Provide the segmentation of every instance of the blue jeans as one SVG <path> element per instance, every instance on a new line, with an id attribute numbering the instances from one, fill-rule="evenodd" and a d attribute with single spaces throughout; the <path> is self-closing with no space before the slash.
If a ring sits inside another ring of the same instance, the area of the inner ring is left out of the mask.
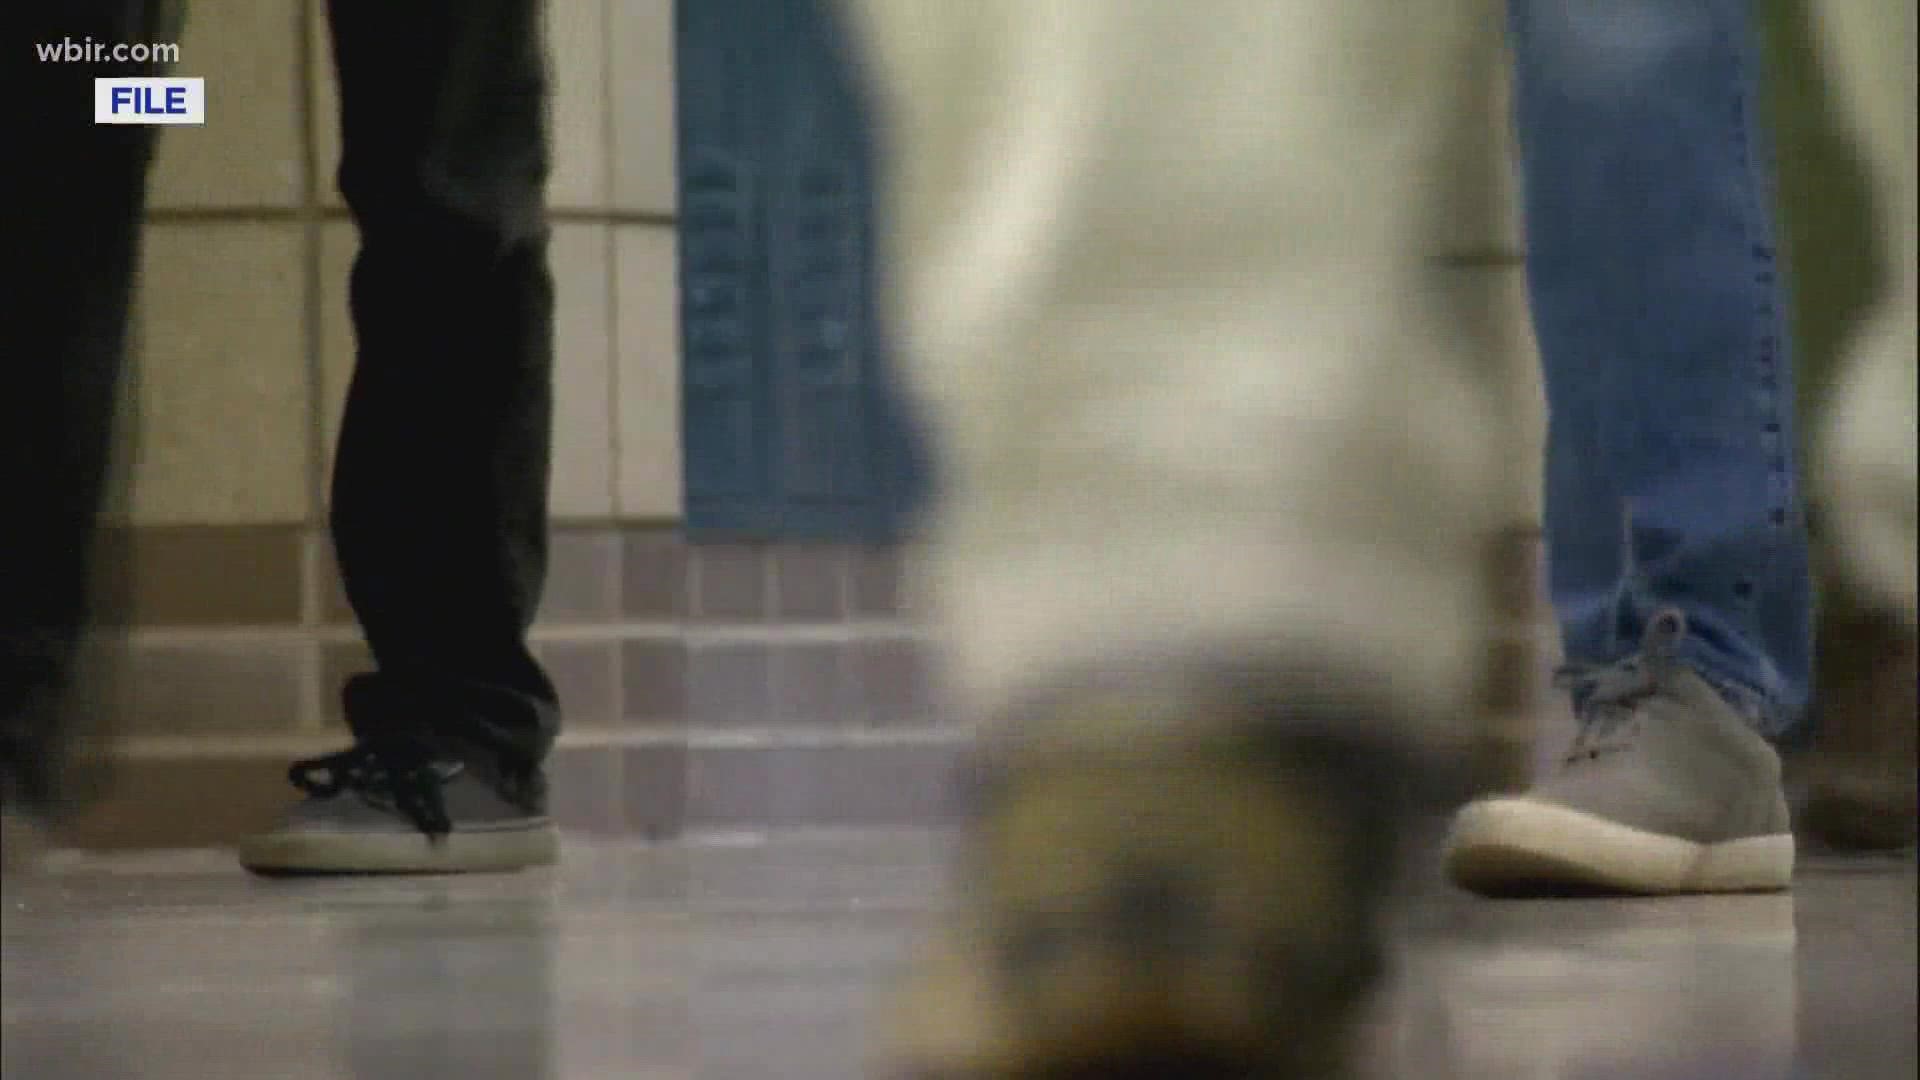
<path id="1" fill-rule="evenodd" d="M 1545 522 L 1551 593 L 1570 662 L 1607 664 L 1634 653 L 1651 614 L 1679 608 L 1691 626 L 1682 656 L 1770 736 L 1784 735 L 1805 711 L 1811 680 L 1811 583 L 1805 522 L 1798 481 L 1787 301 L 1776 255 L 1771 170 L 1758 90 L 1757 3 L 1749 0 L 1509 0 L 1531 296 L 1549 409 Z"/>

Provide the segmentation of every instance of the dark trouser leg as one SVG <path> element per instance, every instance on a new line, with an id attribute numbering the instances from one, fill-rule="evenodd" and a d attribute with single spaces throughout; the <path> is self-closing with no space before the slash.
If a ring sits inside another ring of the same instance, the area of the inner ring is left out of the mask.
<path id="1" fill-rule="evenodd" d="M 552 284 L 546 262 L 547 77 L 538 0 L 331 0 L 329 11 L 341 92 L 344 151 L 339 183 L 359 225 L 362 245 L 350 287 L 359 352 L 337 453 L 331 525 L 345 584 L 380 671 L 348 686 L 348 715 L 362 738 L 406 725 L 483 744 L 524 764 L 536 761 L 549 749 L 559 723 L 555 691 L 525 642 L 544 582 L 551 403 Z"/>
<path id="2" fill-rule="evenodd" d="M 51 783 L 71 724 L 64 715 L 78 641 L 88 613 L 88 573 L 97 517 L 108 483 L 111 439 L 154 128 L 92 124 L 93 79 L 152 73 L 130 64 L 39 61 L 35 46 L 73 42 L 138 43 L 169 39 L 158 0 L 64 0 L 8 6 L 3 16 L 8 65 L 19 65 L 32 108 L 17 110 L 8 132 L 10 200 L 1 252 L 7 267 L 5 345 L 0 351 L 0 489 L 6 497 L 5 521 L 0 524 L 0 711 L 5 801 L 44 807 L 58 794 Z"/>

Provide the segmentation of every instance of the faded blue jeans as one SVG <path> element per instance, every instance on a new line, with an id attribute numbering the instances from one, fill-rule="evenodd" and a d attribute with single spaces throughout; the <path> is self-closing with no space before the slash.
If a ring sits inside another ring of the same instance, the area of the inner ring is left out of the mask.
<path id="1" fill-rule="evenodd" d="M 1811 682 L 1811 582 L 1804 511 L 1798 479 L 1788 304 L 1776 251 L 1771 161 L 1759 92 L 1760 45 L 1755 0 L 1509 0 L 1517 122 L 1522 153 L 1528 277 L 1549 405 L 1545 522 L 1551 593 L 1570 664 L 1608 664 L 1633 654 L 1651 614 L 1677 607 L 1689 622 L 1683 657 L 1772 737 L 1795 727 L 1806 708 Z"/>

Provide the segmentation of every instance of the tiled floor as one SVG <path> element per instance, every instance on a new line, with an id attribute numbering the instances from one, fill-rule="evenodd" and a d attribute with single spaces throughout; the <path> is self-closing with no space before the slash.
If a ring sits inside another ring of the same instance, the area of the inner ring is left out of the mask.
<path id="1" fill-rule="evenodd" d="M 248 880 L 214 853 L 56 861 L 49 875 L 7 883 L 4 902 L 4 1074 L 7 1080 L 600 1080 L 849 1080 L 857 1075 L 867 1004 L 938 893 L 942 842 L 928 834 L 834 833 L 653 849 L 575 844 L 559 873 L 506 879 L 276 883 Z M 1411 908 L 1412 944 L 1379 1021 L 1380 1074 L 1429 1080 L 1742 1080 L 1910 1078 L 1915 1070 L 1915 865 L 1908 859 L 1809 862 L 1794 897 L 1485 904 L 1437 888 Z"/>

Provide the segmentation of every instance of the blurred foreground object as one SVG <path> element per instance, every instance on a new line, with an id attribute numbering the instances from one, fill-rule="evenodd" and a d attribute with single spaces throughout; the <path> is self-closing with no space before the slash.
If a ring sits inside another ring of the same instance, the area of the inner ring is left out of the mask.
<path id="1" fill-rule="evenodd" d="M 1818 726 L 1812 751 L 1806 757 L 1807 796 L 1799 824 L 1814 841 L 1838 851 L 1894 851 L 1914 844 L 1920 788 L 1916 775 L 1916 733 L 1920 731 L 1920 665 L 1913 628 L 1881 610 L 1864 609 L 1848 604 L 1849 595 L 1829 595 L 1821 615 L 1820 640 L 1823 647 L 1818 695 Z"/>
<path id="2" fill-rule="evenodd" d="M 1153 0 L 873 1 L 850 5 L 882 93 L 888 307 L 906 367 L 938 439 L 942 497 L 918 580 L 931 598 L 956 708 L 986 724 L 982 780 L 950 942 L 908 995 L 927 1022 L 907 1025 L 883 1060 L 906 1075 L 1339 1077 L 1348 1069 L 1362 1007 L 1379 976 L 1389 865 L 1410 789 L 1444 772 L 1437 749 L 1470 743 L 1471 713 L 1517 696 L 1483 671 L 1497 600 L 1488 584 L 1511 514 L 1506 364 L 1466 334 L 1448 305 L 1426 231 L 1449 207 L 1448 141 L 1497 56 L 1499 20 L 1490 4 L 1218 0 L 1201 11 Z M 977 1020 L 968 1039 L 916 1043 L 956 1009 Z"/>
<path id="3" fill-rule="evenodd" d="M 1916 617 L 1916 398 L 1920 390 L 1916 361 L 1916 146 L 1916 6 L 1901 0 L 1828 0 L 1818 10 L 1817 28 L 1845 118 L 1866 164 L 1876 210 L 1880 299 L 1856 333 L 1823 435 L 1831 522 L 1852 574 L 1878 603 L 1913 625 Z"/>
<path id="4" fill-rule="evenodd" d="M 1824 663 L 1832 667 L 1820 746 L 1812 759 L 1806 823 L 1815 836 L 1838 846 L 1854 848 L 1900 847 L 1913 842 L 1915 806 L 1916 640 L 1916 393 L 1920 391 L 1916 357 L 1916 15 L 1914 5 L 1896 0 L 1829 0 L 1818 9 L 1817 30 L 1845 119 L 1867 169 L 1877 221 L 1879 299 L 1854 334 L 1822 439 L 1830 527 L 1839 542 L 1843 571 L 1863 595 L 1835 599 L 1824 636 Z"/>
<path id="5" fill-rule="evenodd" d="M 1835 58 L 1818 50 L 1814 11 L 1820 0 L 1768 0 L 1769 64 L 1779 145 L 1781 208 L 1795 303 L 1794 336 L 1799 348 L 1802 416 L 1828 417 L 1842 372 L 1849 371 L 1861 319 L 1885 299 L 1890 259 L 1860 257 L 1860 252 L 1883 253 L 1888 243 L 1864 172 L 1858 124 L 1848 122 L 1831 69 Z M 1893 849 L 1912 845 L 1920 793 L 1916 791 L 1916 642 L 1915 630 L 1892 612 L 1884 597 L 1865 589 L 1840 550 L 1828 508 L 1817 505 L 1828 490 L 1815 490 L 1812 537 L 1819 580 L 1811 748 L 1794 756 L 1808 796 L 1796 821 L 1802 836 L 1836 851 Z M 1825 463 L 1812 446 L 1804 456 L 1811 478 L 1826 476 Z"/>
<path id="6" fill-rule="evenodd" d="M 23 111 L 9 137 L 17 192 L 0 255 L 9 265 L 4 348 L 0 360 L 0 489 L 8 494 L 7 520 L 0 530 L 0 798 L 9 814 L 62 815 L 81 800 L 80 726 L 106 714 L 81 692 L 98 671 L 83 656 L 98 597 L 93 565 L 98 519 L 117 478 L 113 453 L 114 430 L 154 128 L 140 125 L 97 125 L 86 116 L 96 77 L 150 75 L 156 71 L 137 64 L 35 62 L 33 44 L 64 41 L 149 42 L 176 40 L 178 5 L 167 0 L 72 0 L 68 2 L 8 5 L 0 19 L 10 63 L 20 63 L 42 107 Z"/>
<path id="7" fill-rule="evenodd" d="M 961 1008 L 969 1019 L 957 1040 L 907 1020 L 883 1061 L 908 1076 L 1338 1077 L 1349 1071 L 1351 1026 L 1374 979 L 1395 795 L 1431 758 L 1368 755 L 1370 743 L 1417 753 L 1463 723 L 1489 616 L 1480 568 L 1498 525 L 1497 379 L 1429 307 L 1419 228 L 1444 207 L 1430 163 L 1457 101 L 1456 84 L 1498 34 L 1484 6 L 1218 0 L 1203 15 L 1149 0 L 1057 0 L 1047 3 L 850 2 L 882 92 L 889 163 L 891 308 L 913 383 L 943 439 L 944 497 L 922 573 L 950 652 L 953 700 L 990 730 L 952 933 L 908 995 L 927 1016 Z M 1861 415 L 1881 444 L 1911 436 L 1911 394 L 1902 415 Z M 1867 536 L 1859 538 L 1863 577 L 1899 584 Z M 1895 10 L 1839 0 L 1854 19 Z M 1871 473 L 1871 452 L 1843 460 Z"/>

